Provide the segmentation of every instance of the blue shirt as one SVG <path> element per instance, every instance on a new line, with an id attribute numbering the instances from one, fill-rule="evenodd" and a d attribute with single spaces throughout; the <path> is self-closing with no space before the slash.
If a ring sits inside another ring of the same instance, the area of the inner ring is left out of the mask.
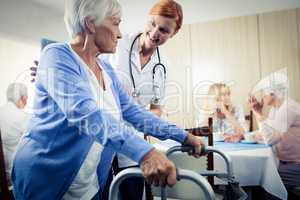
<path id="1" fill-rule="evenodd" d="M 162 139 L 170 138 L 182 143 L 187 135 L 184 131 L 171 124 L 165 122 L 136 104 L 123 90 L 111 66 L 102 61 L 102 68 L 106 71 L 113 81 L 111 88 L 122 115 L 123 120 L 118 120 L 112 117 L 108 111 L 99 109 L 94 99 L 88 83 L 88 76 L 82 65 L 75 57 L 66 44 L 55 43 L 47 46 L 43 51 L 37 73 L 36 92 L 34 107 L 34 115 L 29 124 L 28 130 L 20 142 L 15 158 L 12 173 L 14 192 L 16 199 L 28 199 L 32 200 L 41 199 L 61 199 L 74 179 L 94 140 L 104 146 L 98 170 L 100 188 L 105 184 L 107 173 L 110 167 L 112 157 L 114 152 L 122 153 L 136 162 L 140 162 L 144 155 L 150 151 L 153 147 L 134 133 L 133 128 L 125 125 L 124 120 L 140 131 Z"/>

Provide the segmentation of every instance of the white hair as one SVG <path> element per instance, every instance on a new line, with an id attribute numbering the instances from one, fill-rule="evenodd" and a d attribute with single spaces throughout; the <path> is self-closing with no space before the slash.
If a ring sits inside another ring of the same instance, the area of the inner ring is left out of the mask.
<path id="1" fill-rule="evenodd" d="M 279 98 L 283 98 L 287 97 L 288 94 L 289 82 L 287 75 L 287 69 L 285 68 L 272 73 L 264 78 L 258 82 L 254 88 L 253 87 L 252 93 L 261 92 L 262 92 L 267 95 L 273 94 L 277 97 Z"/>
<path id="2" fill-rule="evenodd" d="M 100 25 L 104 18 L 108 16 L 121 15 L 121 7 L 118 0 L 65 0 L 65 12 L 64 19 L 66 26 L 68 32 L 71 38 L 74 38 L 77 34 L 85 32 L 86 29 L 85 20 L 87 17 L 95 22 L 95 25 Z"/>
<path id="3" fill-rule="evenodd" d="M 7 91 L 7 101 L 13 102 L 15 105 L 19 99 L 23 96 L 27 97 L 28 96 L 27 89 L 26 85 L 21 83 L 12 83 L 8 86 Z"/>

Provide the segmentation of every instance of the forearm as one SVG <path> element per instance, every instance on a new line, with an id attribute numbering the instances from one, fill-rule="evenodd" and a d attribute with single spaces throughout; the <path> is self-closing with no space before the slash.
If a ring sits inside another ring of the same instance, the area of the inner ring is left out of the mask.
<path id="1" fill-rule="evenodd" d="M 253 112 L 258 123 L 263 122 L 267 117 L 266 118 L 265 113 L 264 115 L 262 111 L 258 112 L 257 111 L 253 111 Z"/>
<path id="2" fill-rule="evenodd" d="M 281 140 L 281 133 L 276 130 L 270 126 L 268 125 L 264 122 L 260 122 L 259 125 L 259 131 L 263 140 L 265 144 L 269 145 L 273 145 L 277 143 Z"/>
<path id="3" fill-rule="evenodd" d="M 231 113 L 227 113 L 226 116 L 226 118 L 230 123 L 233 127 L 235 131 L 235 133 L 242 134 L 246 133 L 245 132 L 245 129 L 243 127 L 239 122 Z"/>
<path id="4" fill-rule="evenodd" d="M 126 94 L 125 92 L 120 89 L 119 91 L 119 95 L 121 106 L 122 113 L 124 120 L 130 123 L 139 131 L 157 138 L 163 140 L 167 139 L 171 139 L 177 141 L 181 143 L 186 139 L 187 133 L 183 130 L 174 125 L 164 121 L 160 118 L 152 113 L 148 111 L 136 103 L 135 103 L 133 99 Z"/>

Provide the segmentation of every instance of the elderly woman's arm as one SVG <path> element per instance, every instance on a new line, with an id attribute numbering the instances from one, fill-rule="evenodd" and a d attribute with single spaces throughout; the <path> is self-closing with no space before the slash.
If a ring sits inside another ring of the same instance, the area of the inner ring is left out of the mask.
<path id="1" fill-rule="evenodd" d="M 46 48 L 41 58 L 40 65 L 37 72 L 38 73 L 36 87 L 40 87 L 39 91 L 44 91 L 46 96 L 47 95 L 51 96 L 64 114 L 69 125 L 77 127 L 80 131 L 80 133 L 84 134 L 105 146 L 110 147 L 116 151 L 121 152 L 135 161 L 139 163 L 145 155 L 153 149 L 153 147 L 145 141 L 138 137 L 133 128 L 129 127 L 113 118 L 106 110 L 97 108 L 99 107 L 97 106 L 82 68 L 72 54 L 68 50 L 67 46 L 58 45 L 47 49 Z M 55 110 L 49 110 L 49 112 L 55 112 Z"/>
<path id="2" fill-rule="evenodd" d="M 163 140 L 168 139 L 172 139 L 182 143 L 185 141 L 187 134 L 185 131 L 179 128 L 172 124 L 166 122 L 152 113 L 148 111 L 141 106 L 136 103 L 123 89 L 116 76 L 113 75 L 115 85 L 118 91 L 123 117 L 127 121 L 132 124 L 135 128 L 141 132 L 148 134 Z"/>

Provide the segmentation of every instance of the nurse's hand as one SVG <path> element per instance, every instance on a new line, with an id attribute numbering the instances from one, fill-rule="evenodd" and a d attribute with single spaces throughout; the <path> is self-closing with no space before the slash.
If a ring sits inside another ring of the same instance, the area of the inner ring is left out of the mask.
<path id="1" fill-rule="evenodd" d="M 205 155 L 204 149 L 205 145 L 202 141 L 202 140 L 195 136 L 190 133 L 189 132 L 183 144 L 184 145 L 186 145 L 191 146 L 195 148 L 195 150 L 192 155 L 197 158 L 199 158 L 201 156 Z"/>
<path id="2" fill-rule="evenodd" d="M 36 77 L 37 67 L 39 63 L 37 60 L 34 60 L 33 64 L 34 62 L 34 65 L 30 67 L 30 72 L 32 73 L 30 73 L 32 80 L 31 78 L 31 82 L 35 82 Z"/>
<path id="3" fill-rule="evenodd" d="M 154 184 L 156 186 L 160 186 L 164 187 L 167 185 L 171 187 L 172 186 L 176 184 L 176 171 L 175 166 L 173 162 L 169 161 L 165 155 L 154 149 L 151 150 L 151 151 L 146 154 L 140 164 L 140 167 L 142 171 L 143 175 L 148 183 L 150 184 Z"/>

